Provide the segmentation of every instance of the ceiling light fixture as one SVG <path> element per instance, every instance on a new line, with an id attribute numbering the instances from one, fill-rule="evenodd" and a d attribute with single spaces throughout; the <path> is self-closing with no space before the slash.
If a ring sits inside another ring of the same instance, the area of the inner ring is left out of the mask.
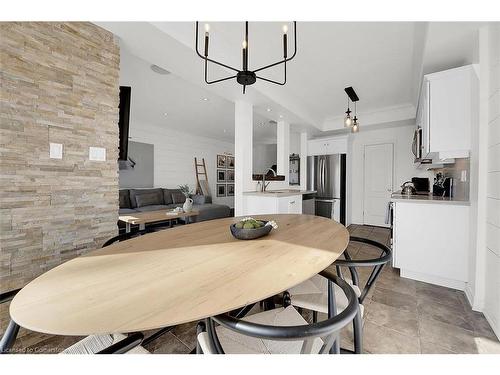
<path id="1" fill-rule="evenodd" d="M 271 108 L 267 108 L 267 112 L 271 112 L 273 110 Z"/>
<path id="2" fill-rule="evenodd" d="M 209 99 L 205 97 L 201 100 L 205 101 L 209 101 Z"/>
<path id="3" fill-rule="evenodd" d="M 357 111 L 356 104 L 358 100 L 359 102 L 359 98 L 358 96 L 352 87 L 348 87 L 344 89 L 348 97 L 348 105 L 346 113 L 346 115 L 344 118 L 344 126 L 347 128 L 351 128 L 351 132 L 356 134 L 359 130 L 359 124 L 357 116 Z M 353 113 L 350 111 L 349 104 L 351 100 L 354 104 L 355 108 L 354 114 L 354 118 L 351 118 L 350 114 Z"/>
<path id="4" fill-rule="evenodd" d="M 352 124 L 352 119 L 350 115 L 351 112 L 349 106 L 349 97 L 348 100 L 347 105 L 348 103 L 347 111 L 344 113 L 346 114 L 344 118 L 344 127 L 350 127 Z"/>
<path id="5" fill-rule="evenodd" d="M 356 102 L 354 102 L 355 108 L 354 114 L 355 113 L 353 120 L 351 131 L 353 133 L 357 133 L 359 130 L 359 123 L 356 114 L 357 114 L 356 107 Z"/>
<path id="6" fill-rule="evenodd" d="M 204 52 L 203 56 L 199 51 L 198 46 L 199 23 L 197 20 L 196 25 L 196 37 L 195 46 L 196 52 L 200 58 L 204 60 L 204 71 L 205 81 L 207 84 L 211 84 L 220 82 L 235 78 L 239 84 L 243 85 L 243 95 L 246 90 L 246 86 L 254 84 L 258 78 L 267 82 L 279 85 L 286 85 L 286 63 L 294 58 L 297 52 L 296 21 L 293 22 L 294 28 L 294 52 L 292 56 L 288 58 L 288 43 L 287 38 L 288 26 L 284 25 L 282 30 L 283 32 L 283 59 L 271 64 L 252 70 L 248 70 L 248 49 L 249 45 L 248 40 L 248 22 L 245 22 L 245 36 L 242 45 L 242 69 L 237 69 L 226 64 L 213 60 L 208 57 L 209 41 L 209 34 L 210 26 L 205 23 Z M 208 78 L 208 62 L 215 64 L 236 72 L 236 74 L 231 76 L 211 81 Z M 284 63 L 284 80 L 281 82 L 262 77 L 256 75 L 257 72 L 276 66 Z"/>

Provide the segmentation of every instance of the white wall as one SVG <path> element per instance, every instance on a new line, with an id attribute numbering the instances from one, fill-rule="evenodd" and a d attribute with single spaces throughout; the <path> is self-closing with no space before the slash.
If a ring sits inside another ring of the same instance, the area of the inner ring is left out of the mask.
<path id="1" fill-rule="evenodd" d="M 253 174 L 259 174 L 263 173 L 270 167 L 277 164 L 277 144 L 253 144 Z"/>
<path id="2" fill-rule="evenodd" d="M 299 154 L 300 156 L 301 144 L 301 134 L 296 132 L 290 132 L 290 154 L 294 153 L 295 154 Z"/>
<path id="3" fill-rule="evenodd" d="M 484 313 L 498 337 L 500 337 L 500 46 L 500 23 L 494 23 L 489 28 L 489 67 L 488 76 L 489 80 L 488 117 L 488 157 L 486 206 L 487 204 L 486 225 L 485 288 L 484 305 Z"/>
<path id="4" fill-rule="evenodd" d="M 394 143 L 394 162 L 393 191 L 400 190 L 400 185 L 414 177 L 427 177 L 431 178 L 433 174 L 423 169 L 417 169 L 413 163 L 414 156 L 411 151 L 411 147 L 413 139 L 414 130 L 414 126 L 404 126 L 373 130 L 365 129 L 361 129 L 359 133 L 351 134 L 349 138 L 347 162 L 347 216 L 346 220 L 348 224 L 352 223 L 359 224 L 363 224 L 364 166 L 364 146 L 385 143 Z M 430 182 L 432 185 L 432 178 Z"/>
<path id="5" fill-rule="evenodd" d="M 234 153 L 234 144 L 196 135 L 190 134 L 164 127 L 148 124 L 136 119 L 130 119 L 130 136 L 132 141 L 154 144 L 154 187 L 176 188 L 180 185 L 187 184 L 194 190 L 196 186 L 196 179 L 194 167 L 194 156 L 200 159 L 205 158 L 207 169 L 209 184 L 212 194 L 213 202 L 228 205 L 234 208 L 234 197 L 216 197 L 216 154 Z"/>

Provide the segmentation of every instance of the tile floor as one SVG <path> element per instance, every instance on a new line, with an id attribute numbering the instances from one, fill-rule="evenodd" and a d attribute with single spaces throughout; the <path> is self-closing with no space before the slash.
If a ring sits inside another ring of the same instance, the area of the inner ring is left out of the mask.
<path id="1" fill-rule="evenodd" d="M 472 311 L 463 292 L 399 277 L 398 270 L 388 266 L 383 271 L 365 301 L 364 340 L 364 349 L 366 353 L 388 354 L 407 353 L 500 353 L 500 344 L 482 313 Z M 154 353 L 190 353 L 196 346 L 196 323 L 189 323 L 174 327 L 171 331 L 146 346 L 148 350 Z M 57 353 L 81 338 L 53 336 L 24 331 L 17 340 L 14 348 L 14 352 L 45 353 Z M 386 228 L 352 225 L 348 228 L 353 236 L 366 237 L 385 243 L 389 242 L 389 232 Z M 349 245 L 351 257 L 360 259 L 374 256 L 366 245 L 353 242 Z M 348 348 L 352 345 L 350 332 L 346 329 L 342 334 L 342 346 Z M 367 279 L 369 271 L 361 271 L 360 275 L 361 283 Z M 311 314 L 305 310 L 304 315 L 306 319 L 311 320 Z M 151 332 L 145 332 L 147 337 Z"/>

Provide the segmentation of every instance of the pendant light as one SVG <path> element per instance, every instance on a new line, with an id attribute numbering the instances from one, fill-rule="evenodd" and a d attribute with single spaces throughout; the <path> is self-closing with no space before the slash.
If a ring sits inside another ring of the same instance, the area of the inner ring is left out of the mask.
<path id="1" fill-rule="evenodd" d="M 357 133 L 359 130 L 359 123 L 357 118 L 356 103 L 357 102 L 354 102 L 355 108 L 354 114 L 355 113 L 352 124 L 351 132 L 353 133 Z"/>
<path id="2" fill-rule="evenodd" d="M 245 35 L 242 44 L 242 68 L 236 68 L 221 62 L 209 58 L 209 50 L 210 28 L 208 24 L 205 24 L 204 47 L 203 54 L 200 53 L 198 46 L 199 23 L 195 22 L 195 35 L 196 33 L 195 48 L 196 52 L 199 57 L 204 60 L 204 75 L 206 84 L 213 84 L 236 78 L 236 81 L 243 86 L 243 93 L 245 95 L 246 87 L 253 84 L 258 80 L 283 86 L 286 84 L 287 76 L 287 62 L 291 61 L 296 56 L 297 50 L 297 39 L 296 22 L 293 20 L 293 42 L 294 50 L 291 56 L 288 55 L 288 25 L 285 24 L 282 28 L 283 58 L 273 63 L 254 69 L 250 69 L 248 64 L 249 58 L 249 27 L 248 22 L 245 22 Z M 210 81 L 208 77 L 208 63 L 218 65 L 232 71 L 232 75 L 227 77 L 213 80 Z M 277 81 L 255 74 L 264 70 L 277 66 L 283 64 L 284 76 L 283 81 Z"/>
<path id="3" fill-rule="evenodd" d="M 347 128 L 351 128 L 351 133 L 357 133 L 359 130 L 359 122 L 357 116 L 357 109 L 356 104 L 359 99 L 353 87 L 346 87 L 344 90 L 348 97 L 348 107 L 346 112 L 346 116 L 344 118 L 344 126 Z M 354 116 L 352 119 L 350 115 L 351 113 L 349 106 L 350 101 L 354 103 Z"/>
<path id="4" fill-rule="evenodd" d="M 352 119 L 350 115 L 351 112 L 349 106 L 349 97 L 348 99 L 348 107 L 346 112 L 346 115 L 344 119 L 344 125 L 346 128 L 351 127 L 352 123 Z"/>

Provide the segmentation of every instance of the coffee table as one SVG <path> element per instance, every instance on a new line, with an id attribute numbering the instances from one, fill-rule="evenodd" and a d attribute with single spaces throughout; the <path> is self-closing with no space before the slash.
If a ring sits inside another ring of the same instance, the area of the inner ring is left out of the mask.
<path id="1" fill-rule="evenodd" d="M 136 213 L 127 215 L 120 215 L 118 219 L 126 224 L 126 231 L 128 234 L 131 230 L 131 225 L 139 225 L 139 230 L 144 230 L 146 224 L 154 223 L 155 222 L 170 221 L 171 224 L 173 220 L 180 218 L 185 218 L 186 224 L 190 223 L 192 217 L 199 215 L 199 211 L 194 210 L 189 212 L 182 212 L 173 214 L 171 210 L 156 210 L 158 211 L 140 212 Z"/>

